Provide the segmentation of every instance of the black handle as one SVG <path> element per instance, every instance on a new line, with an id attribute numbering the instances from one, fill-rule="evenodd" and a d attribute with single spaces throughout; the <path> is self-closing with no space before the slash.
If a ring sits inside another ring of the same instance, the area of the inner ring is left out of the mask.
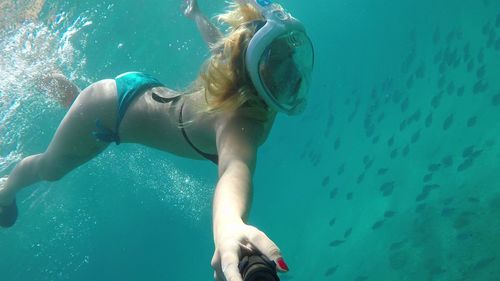
<path id="1" fill-rule="evenodd" d="M 280 280 L 276 272 L 276 264 L 265 256 L 261 254 L 252 253 L 253 254 L 245 256 L 241 259 L 239 265 L 239 269 L 244 281 L 278 281 Z"/>

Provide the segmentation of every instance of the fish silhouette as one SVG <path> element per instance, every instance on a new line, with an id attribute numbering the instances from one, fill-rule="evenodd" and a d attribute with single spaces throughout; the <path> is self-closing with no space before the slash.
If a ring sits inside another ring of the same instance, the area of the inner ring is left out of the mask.
<path id="1" fill-rule="evenodd" d="M 331 198 L 329 199 L 335 199 L 336 195 L 337 197 L 338 192 L 338 188 L 333 189 L 330 193 L 329 197 Z"/>
<path id="2" fill-rule="evenodd" d="M 442 159 L 441 163 L 442 163 L 444 167 L 451 167 L 449 166 L 453 165 L 453 156 L 451 155 L 447 155 L 449 156 L 446 156 Z"/>
<path id="3" fill-rule="evenodd" d="M 352 231 L 352 226 L 351 228 L 347 229 L 344 234 L 344 238 L 347 238 L 351 235 Z"/>
<path id="4" fill-rule="evenodd" d="M 394 216 L 396 213 L 397 212 L 393 211 L 389 210 L 390 211 L 386 211 L 384 214 L 385 219 L 386 218 L 390 218 Z"/>
<path id="5" fill-rule="evenodd" d="M 379 228 L 384 224 L 385 220 L 379 220 L 377 221 L 373 224 L 371 228 L 373 229 L 371 230 L 375 230 Z"/>
<path id="6" fill-rule="evenodd" d="M 339 266 L 340 265 L 336 265 L 336 266 L 331 267 L 327 269 L 324 275 L 326 277 L 333 275 L 337 270 Z"/>
<path id="7" fill-rule="evenodd" d="M 431 126 L 432 124 L 433 117 L 432 113 L 429 113 L 426 118 L 425 123 L 425 125 L 427 128 Z"/>
<path id="8" fill-rule="evenodd" d="M 330 181 L 330 176 L 325 176 L 322 182 L 322 185 L 323 187 L 327 186 Z"/>
<path id="9" fill-rule="evenodd" d="M 491 102 L 493 106 L 499 106 L 500 104 L 500 91 L 499 93 L 493 96 Z"/>
<path id="10" fill-rule="evenodd" d="M 450 114 L 445 120 L 443 124 L 443 130 L 448 130 L 451 126 L 453 123 L 453 114 Z"/>
<path id="11" fill-rule="evenodd" d="M 346 240 L 333 240 L 330 244 L 329 243 L 330 247 L 336 247 L 346 242 L 344 241 Z"/>

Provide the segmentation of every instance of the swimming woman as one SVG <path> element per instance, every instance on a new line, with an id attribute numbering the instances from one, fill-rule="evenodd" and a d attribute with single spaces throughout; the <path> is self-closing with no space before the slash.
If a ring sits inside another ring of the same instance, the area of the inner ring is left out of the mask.
<path id="1" fill-rule="evenodd" d="M 178 92 L 168 88 L 156 79 L 144 73 L 130 72 L 122 74 L 113 79 L 106 79 L 93 83 L 78 94 L 56 131 L 54 136 L 45 152 L 27 157 L 21 160 L 7 177 L 0 180 L 0 226 L 11 227 L 17 219 L 16 193 L 23 188 L 40 181 L 55 181 L 96 156 L 111 143 L 139 143 L 181 156 L 196 159 L 207 159 L 218 165 L 218 177 L 213 200 L 213 230 L 215 249 L 211 264 L 214 269 L 214 280 L 242 281 L 237 265 L 243 251 L 257 250 L 276 263 L 279 271 L 288 271 L 278 247 L 262 231 L 246 223 L 250 207 L 252 190 L 252 177 L 255 169 L 257 149 L 266 140 L 278 111 L 292 116 L 303 111 L 313 62 L 313 50 L 311 42 L 302 25 L 279 5 L 266 0 L 239 0 L 230 5 L 230 9 L 217 18 L 230 26 L 227 34 L 223 36 L 200 12 L 195 0 L 187 0 L 185 14 L 196 22 L 212 53 L 203 65 L 198 78 L 186 92 Z"/>

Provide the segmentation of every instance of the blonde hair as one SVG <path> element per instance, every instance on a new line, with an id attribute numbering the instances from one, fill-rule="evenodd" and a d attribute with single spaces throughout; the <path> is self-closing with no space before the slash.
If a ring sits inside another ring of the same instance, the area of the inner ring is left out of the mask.
<path id="1" fill-rule="evenodd" d="M 203 90 L 208 106 L 201 112 L 206 112 L 213 113 L 223 111 L 233 111 L 237 110 L 245 115 L 259 121 L 267 121 L 270 115 L 270 110 L 264 102 L 259 96 L 250 79 L 245 66 L 245 53 L 249 42 L 256 31 L 255 26 L 247 23 L 256 20 L 262 20 L 263 16 L 257 9 L 250 4 L 246 3 L 231 3 L 228 10 L 224 13 L 217 16 L 218 21 L 229 25 L 228 34 L 223 37 L 215 44 L 211 46 L 212 54 L 204 63 L 199 75 L 192 88 L 192 92 Z"/>

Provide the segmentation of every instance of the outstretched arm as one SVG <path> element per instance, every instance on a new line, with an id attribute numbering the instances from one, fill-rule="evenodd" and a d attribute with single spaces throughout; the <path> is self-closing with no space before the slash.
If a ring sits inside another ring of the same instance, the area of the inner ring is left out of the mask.
<path id="1" fill-rule="evenodd" d="M 185 0 L 186 7 L 184 11 L 184 15 L 191 19 L 195 21 L 200 32 L 202 36 L 206 43 L 210 46 L 214 45 L 222 36 L 222 34 L 216 26 L 212 23 L 210 21 L 205 15 L 201 13 L 196 0 Z"/>
<path id="2" fill-rule="evenodd" d="M 261 231 L 255 227 L 247 224 L 247 220 L 252 198 L 252 178 L 255 168 L 257 149 L 262 139 L 263 128 L 242 120 L 232 120 L 217 131 L 217 143 L 219 159 L 219 180 L 216 187 L 213 202 L 213 227 L 215 247 L 215 251 L 211 264 L 215 271 L 215 281 L 243 281 L 238 269 L 239 261 L 243 254 L 257 250 L 278 264 L 277 269 L 285 273 L 288 269 L 282 258 L 280 250 L 274 242 Z"/>

